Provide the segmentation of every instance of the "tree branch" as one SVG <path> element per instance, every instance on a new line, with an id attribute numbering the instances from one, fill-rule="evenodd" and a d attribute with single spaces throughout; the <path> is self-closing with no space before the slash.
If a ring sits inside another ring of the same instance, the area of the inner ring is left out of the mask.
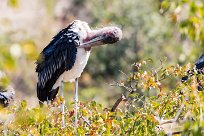
<path id="1" fill-rule="evenodd" d="M 87 119 L 85 117 L 81 116 L 81 117 L 86 124 L 88 124 L 89 127 L 91 127 L 91 125 Z"/>
<path id="2" fill-rule="evenodd" d="M 111 110 L 111 112 L 115 112 L 115 111 L 119 104 L 123 101 L 127 101 L 127 100 L 124 95 L 123 93 L 120 98 L 116 101 Z"/>
<path id="3" fill-rule="evenodd" d="M 180 134 L 184 131 L 176 131 L 174 132 L 165 134 L 165 136 L 169 136 L 179 134 Z"/>

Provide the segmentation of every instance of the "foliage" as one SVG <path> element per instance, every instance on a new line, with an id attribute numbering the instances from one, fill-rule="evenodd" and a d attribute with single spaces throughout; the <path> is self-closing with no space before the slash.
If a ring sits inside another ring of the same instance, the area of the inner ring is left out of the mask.
<path id="1" fill-rule="evenodd" d="M 192 75 L 187 82 L 181 82 L 181 78 L 186 75 L 187 71 L 193 68 L 191 64 L 184 65 L 185 63 L 194 61 L 203 53 L 204 45 L 204 24 L 203 20 L 204 16 L 204 5 L 202 0 L 160 0 L 156 2 L 153 0 L 124 0 L 108 0 L 70 1 L 58 7 L 63 11 L 59 16 L 55 11 L 56 5 L 60 4 L 56 0 L 40 2 L 35 1 L 7 0 L 8 6 L 0 19 L 0 69 L 4 70 L 9 76 L 17 91 L 22 91 L 24 95 L 26 91 L 35 93 L 36 82 L 32 81 L 34 74 L 34 62 L 39 50 L 46 46 L 55 33 L 60 29 L 58 24 L 64 24 L 63 28 L 74 19 L 78 19 L 85 20 L 93 26 L 98 27 L 106 25 L 115 24 L 119 25 L 123 30 L 124 36 L 123 40 L 116 46 L 106 46 L 102 48 L 94 49 L 86 71 L 82 78 L 82 85 L 85 85 L 86 89 L 81 89 L 81 96 L 80 100 L 92 98 L 96 96 L 102 97 L 110 96 L 111 93 L 117 94 L 116 97 L 110 98 L 112 106 L 118 94 L 122 92 L 124 97 L 115 111 L 110 108 L 106 108 L 94 101 L 82 102 L 79 103 L 78 127 L 77 130 L 78 135 L 161 135 L 179 133 L 186 135 L 203 135 L 204 121 L 203 122 L 204 98 L 203 91 L 198 91 L 198 79 L 203 85 L 203 75 Z M 30 101 L 22 101 L 0 111 L 0 118 L 1 122 L 0 129 L 2 133 L 10 135 L 75 135 L 73 103 L 68 104 L 65 112 L 66 126 L 63 130 L 61 127 L 61 120 L 62 114 L 59 110 L 60 98 L 53 107 L 31 108 L 27 105 L 31 103 Z M 119 86 L 110 89 L 105 83 L 109 82 L 113 78 L 119 81 L 112 84 L 114 86 Z M 2 79 L 1 84 L 7 86 L 10 79 Z M 14 20 L 19 17 L 21 9 L 24 14 L 20 20 Z M 160 60 L 161 56 L 166 56 L 168 57 Z M 106 102 L 106 98 L 100 98 L 104 100 L 100 103 Z M 124 71 L 120 75 L 118 70 Z M 11 15 L 10 10 L 16 13 Z M 127 66 L 134 63 L 131 68 Z M 7 12 L 8 16 L 2 16 Z M 89 85 L 95 85 L 88 89 Z M 35 12 L 30 12 L 30 8 Z M 39 16 L 44 16 L 40 20 Z M 26 3 L 33 6 L 27 6 Z M 147 60 L 144 58 L 152 58 Z M 104 90 L 101 86 L 105 86 Z M 19 14 L 14 17 L 11 16 Z"/>
<path id="2" fill-rule="evenodd" d="M 107 87 L 107 83 L 112 82 L 112 80 L 119 80 L 123 78 L 119 71 L 120 70 L 128 74 L 131 69 L 127 66 L 137 61 L 142 60 L 146 58 L 150 58 L 154 60 L 158 60 L 165 55 L 167 58 L 166 65 L 174 65 L 178 64 L 183 65 L 189 62 L 193 62 L 201 53 L 203 46 L 196 46 L 202 43 L 202 20 L 203 5 L 201 0 L 194 1 L 190 0 L 173 1 L 165 0 L 156 1 L 154 0 L 126 0 L 92 0 L 88 1 L 72 0 L 64 0 L 60 1 L 54 0 L 36 1 L 8 0 L 1 3 L 4 8 L 1 8 L 0 17 L 0 68 L 8 75 L 16 91 L 27 95 L 36 95 L 36 87 L 35 58 L 50 41 L 55 34 L 73 20 L 78 19 L 88 22 L 92 28 L 110 25 L 116 25 L 122 28 L 124 37 L 117 45 L 112 46 L 108 45 L 100 48 L 96 48 L 92 49 L 91 56 L 82 76 L 88 75 L 90 80 L 88 83 L 83 76 L 80 80 L 81 90 L 87 90 L 91 87 L 99 88 L 96 94 L 101 94 L 104 100 L 108 99 L 110 100 L 115 99 L 113 95 L 121 92 L 117 89 Z M 199 25 L 189 22 L 194 16 L 198 19 Z M 158 67 L 161 63 L 158 61 L 154 61 L 151 67 Z M 197 38 L 190 38 L 194 35 L 198 35 Z M 66 90 L 72 90 L 68 86 Z M 108 95 L 111 89 L 112 95 Z M 28 5 L 33 5 L 30 9 Z M 39 16 L 44 16 L 40 20 Z M 188 10 L 192 8 L 196 10 Z M 107 92 L 102 94 L 99 92 Z M 194 26 L 198 27 L 195 30 Z M 95 94 L 93 97 L 97 97 Z M 191 32 L 192 36 L 189 35 Z"/>
<path id="3" fill-rule="evenodd" d="M 145 58 L 152 58 L 153 60 L 159 60 L 163 56 L 167 56 L 167 65 L 178 64 L 183 65 L 189 61 L 193 61 L 201 55 L 203 50 L 203 13 L 204 9 L 202 0 L 161 0 L 157 1 L 151 0 L 145 0 L 142 2 L 139 0 L 122 0 L 119 2 L 116 0 L 92 0 L 86 3 L 89 11 L 92 16 L 92 24 L 95 26 L 102 26 L 108 24 L 114 24 L 118 25 L 122 28 L 124 35 L 123 40 L 115 46 L 111 47 L 109 46 L 102 48 L 94 49 L 95 52 L 90 59 L 88 66 L 88 70 L 95 76 L 101 77 L 114 75 L 114 79 L 119 79 L 118 69 L 127 72 L 130 70 L 126 66 L 133 63 L 135 61 L 142 60 Z M 153 66 L 158 67 L 159 65 L 159 61 L 154 61 Z M 116 57 L 118 61 L 113 61 Z"/>
<path id="4" fill-rule="evenodd" d="M 202 0 L 196 0 L 198 1 L 190 0 L 172 1 L 167 0 L 163 0 L 160 4 L 160 10 L 161 14 L 165 14 L 169 15 L 172 22 L 176 24 L 179 28 L 179 30 L 183 39 L 187 39 L 186 38 L 191 40 L 195 43 L 193 44 L 198 44 L 202 46 L 202 50 L 204 47 L 204 23 L 203 19 L 204 17 L 204 5 Z"/>
<path id="5" fill-rule="evenodd" d="M 177 61 L 176 56 L 178 56 L 180 52 L 180 47 L 177 46 L 181 44 L 172 40 L 174 36 L 173 34 L 175 30 L 173 25 L 165 18 L 158 13 L 158 2 L 150 0 L 146 0 L 142 2 L 139 0 L 122 0 L 119 2 L 116 0 L 102 0 L 104 1 L 96 0 L 91 0 L 91 2 L 86 3 L 91 15 L 93 16 L 92 22 L 93 26 L 97 26 L 98 27 L 111 24 L 118 25 L 122 28 L 124 37 L 122 41 L 115 46 L 107 46 L 103 48 L 94 49 L 94 53 L 90 59 L 88 66 L 88 71 L 91 71 L 94 76 L 99 76 L 106 77 L 114 76 L 114 79 L 118 78 L 119 74 L 118 70 L 123 70 L 121 71 L 127 72 L 130 70 L 126 66 L 132 63 L 141 59 L 142 60 L 145 58 L 151 58 L 154 60 L 158 59 L 162 56 L 168 56 L 168 62 Z M 169 53 L 170 49 L 171 50 L 175 48 L 179 48 L 176 51 Z M 159 65 L 158 61 L 154 61 L 154 67 Z M 113 61 L 116 59 L 117 57 L 117 61 Z"/>
<path id="6" fill-rule="evenodd" d="M 121 106 L 114 111 L 111 112 L 109 108 L 103 108 L 101 104 L 97 104 L 95 101 L 85 102 L 79 102 L 78 126 L 77 131 L 78 135 L 137 135 L 161 135 L 168 134 L 178 129 L 180 133 L 194 135 L 203 134 L 203 124 L 204 96 L 203 92 L 197 90 L 197 79 L 196 74 L 189 78 L 189 81 L 183 83 L 180 81 L 181 77 L 185 75 L 187 70 L 193 68 L 190 64 L 182 67 L 178 65 L 177 66 L 163 67 L 164 59 L 160 68 L 152 69 L 146 68 L 151 65 L 152 61 L 148 59 L 144 61 L 138 62 L 133 65 L 134 72 L 129 75 L 126 80 L 118 82 L 115 85 L 126 89 L 126 98 L 125 105 Z M 1 111 L 12 114 L 14 110 L 14 117 L 8 125 L 7 129 L 7 134 L 24 135 L 30 135 L 28 134 L 37 135 L 75 135 L 73 104 L 71 102 L 71 108 L 67 108 L 65 113 L 66 127 L 62 129 L 61 126 L 61 119 L 62 115 L 56 107 L 60 105 L 60 99 L 55 104 L 55 106 L 41 108 L 37 107 L 31 109 L 27 106 L 26 101 L 22 101 L 20 105 L 15 105 Z M 174 120 L 173 125 L 174 127 L 168 131 L 162 125 L 163 120 Z M 173 88 L 162 87 L 172 78 L 175 80 Z M 203 82 L 203 75 L 200 75 L 200 82 Z M 140 91 L 144 92 L 144 96 L 139 94 Z M 178 123 L 179 125 L 175 127 L 174 123 Z M 3 133 L 5 127 L 1 127 Z M 150 93 L 155 95 L 149 95 Z M 158 129 L 162 127 L 162 130 Z"/>

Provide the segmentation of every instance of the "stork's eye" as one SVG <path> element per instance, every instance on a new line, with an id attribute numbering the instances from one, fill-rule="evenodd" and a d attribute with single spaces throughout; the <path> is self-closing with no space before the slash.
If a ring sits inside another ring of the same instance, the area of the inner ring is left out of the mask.
<path id="1" fill-rule="evenodd" d="M 81 29 L 83 28 L 79 28 L 79 31 L 83 30 Z"/>
<path id="2" fill-rule="evenodd" d="M 114 33 L 112 34 L 117 35 L 117 32 L 115 31 L 112 32 Z"/>

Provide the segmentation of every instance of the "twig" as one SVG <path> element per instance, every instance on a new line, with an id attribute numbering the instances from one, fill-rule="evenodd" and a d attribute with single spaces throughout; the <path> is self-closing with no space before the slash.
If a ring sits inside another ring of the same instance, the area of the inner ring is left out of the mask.
<path id="1" fill-rule="evenodd" d="M 162 125 L 170 123 L 174 123 L 174 119 L 169 119 L 171 120 L 163 120 L 158 124 L 161 125 Z"/>
<path id="2" fill-rule="evenodd" d="M 131 93 L 135 92 L 135 90 L 124 85 L 117 82 L 114 84 L 110 84 L 110 86 L 117 86 L 125 88 L 125 89 Z"/>
<path id="3" fill-rule="evenodd" d="M 177 121 L 179 117 L 184 106 L 184 104 L 182 104 L 175 117 L 172 124 L 171 125 L 171 132 L 167 135 L 171 135 L 169 136 L 173 135 L 174 131 L 173 133 L 174 125 Z"/>
<path id="4" fill-rule="evenodd" d="M 185 131 L 181 130 L 182 131 L 174 131 L 172 130 L 173 128 L 170 126 L 175 125 L 173 126 L 177 125 L 174 123 L 180 123 L 184 124 L 187 120 L 188 122 L 188 119 L 180 120 L 178 120 L 175 122 L 175 119 L 165 120 L 161 121 L 157 119 L 159 121 L 159 125 L 156 126 L 159 128 L 161 128 L 159 129 L 165 131 L 166 135 L 165 133 L 165 136 L 169 136 L 173 135 L 180 134 Z M 168 130 L 169 127 L 171 127 L 170 130 L 171 128 L 171 130 L 169 133 Z"/>
<path id="5" fill-rule="evenodd" d="M 175 122 L 174 119 L 169 119 L 171 120 L 166 120 L 159 123 L 160 124 L 156 126 L 161 130 L 159 131 L 163 130 L 165 132 L 165 136 L 170 136 L 182 133 L 183 131 L 184 130 L 179 131 L 171 130 L 173 129 L 172 124 L 175 128 L 175 125 L 178 125 L 174 123 L 179 122 L 178 123 L 184 122 L 183 123 L 187 120 L 178 121 L 178 120 Z M 170 127 L 170 131 L 169 129 Z"/>
<path id="6" fill-rule="evenodd" d="M 176 115 L 173 119 L 165 120 L 161 120 L 155 116 L 155 119 L 159 122 L 159 126 L 158 124 L 157 127 L 162 128 L 164 131 L 167 131 L 166 133 L 165 136 L 170 136 L 178 134 L 180 134 L 184 131 L 175 131 L 173 130 L 177 122 L 178 123 L 183 123 L 187 121 L 188 121 L 188 119 L 180 120 L 178 120 L 179 117 L 183 108 L 184 108 L 184 102 L 180 107 L 176 114 Z M 170 132 L 168 132 L 167 130 L 169 129 L 167 128 L 170 128 Z M 167 129 L 165 129 L 166 127 Z M 167 127 L 168 126 L 170 127 Z"/>
<path id="7" fill-rule="evenodd" d="M 120 72 L 128 78 L 128 75 L 127 74 L 120 70 L 118 71 Z"/>
<path id="8" fill-rule="evenodd" d="M 182 104 L 174 119 L 174 121 L 175 123 L 178 119 L 182 110 L 184 106 L 184 104 Z"/>
<path id="9" fill-rule="evenodd" d="M 86 124 L 88 124 L 89 127 L 91 127 L 91 125 L 87 119 L 85 117 L 81 116 L 81 117 Z"/>
<path id="10" fill-rule="evenodd" d="M 123 101 L 127 101 L 127 100 L 124 95 L 123 93 L 120 98 L 116 101 L 111 110 L 111 112 L 115 112 L 115 111 L 119 104 Z"/>
<path id="11" fill-rule="evenodd" d="M 180 134 L 184 131 L 177 131 L 173 132 L 165 134 L 165 136 L 169 136 L 179 134 Z"/>

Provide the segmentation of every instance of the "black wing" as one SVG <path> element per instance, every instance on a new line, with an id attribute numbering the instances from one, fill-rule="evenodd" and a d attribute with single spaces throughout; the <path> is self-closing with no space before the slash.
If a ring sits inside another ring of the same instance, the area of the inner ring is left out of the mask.
<path id="1" fill-rule="evenodd" d="M 61 74 L 65 71 L 69 70 L 73 67 L 76 57 L 77 50 L 76 45 L 79 41 L 79 38 L 77 34 L 72 31 L 68 31 L 68 28 L 65 28 L 57 34 L 49 44 L 41 53 L 39 58 L 36 63 L 37 64 L 36 68 L 36 72 L 38 73 L 37 94 L 39 100 L 43 102 L 43 101 L 52 100 L 55 98 L 58 91 L 58 87 L 54 90 L 51 89 Z"/>
<path id="2" fill-rule="evenodd" d="M 204 67 L 204 55 L 202 55 L 196 62 L 195 64 L 197 69 L 200 69 Z"/>
<path id="3" fill-rule="evenodd" d="M 12 99 L 13 99 L 15 92 L 13 88 L 11 87 L 7 87 L 7 88 L 2 90 L 1 88 L 0 91 L 0 105 L 4 107 L 8 106 Z"/>
<path id="4" fill-rule="evenodd" d="M 201 55 L 200 57 L 195 63 L 196 70 L 198 74 L 204 74 L 202 71 L 202 68 L 204 68 L 204 55 Z M 182 78 L 182 82 L 183 82 L 187 81 L 189 77 L 193 76 L 195 73 L 194 69 L 192 70 L 187 71 L 187 75 L 183 77 Z"/>

